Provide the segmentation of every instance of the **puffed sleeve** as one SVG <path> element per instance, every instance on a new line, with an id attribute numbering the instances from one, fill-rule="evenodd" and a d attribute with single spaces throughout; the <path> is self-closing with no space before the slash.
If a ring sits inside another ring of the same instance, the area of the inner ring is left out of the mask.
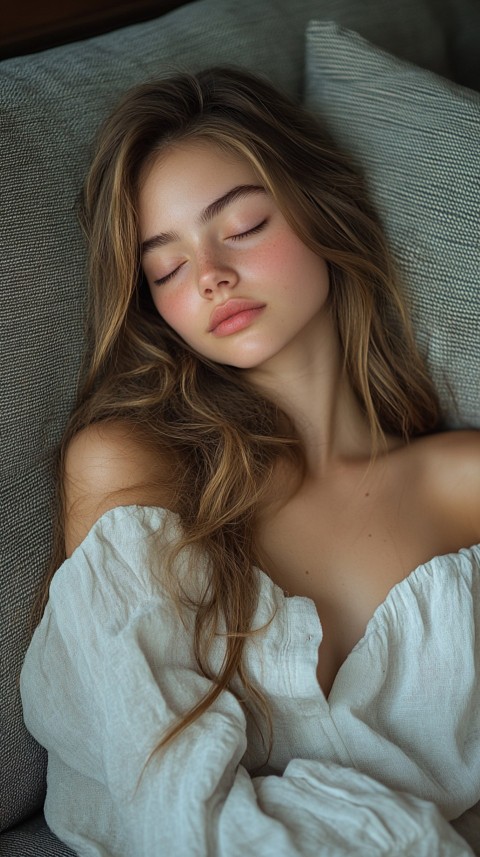
<path id="1" fill-rule="evenodd" d="M 157 580 L 155 564 L 159 556 L 159 511 L 131 507 L 112 510 L 104 515 L 52 581 L 48 606 L 27 652 L 21 676 L 21 689 L 26 727 L 49 752 L 46 819 L 53 831 L 82 857 L 160 857 L 165 854 L 205 857 L 291 857 L 329 855 L 414 855 L 420 857 L 464 857 L 473 853 L 432 804 L 388 789 L 355 770 L 313 760 L 292 759 L 282 776 L 251 777 L 241 763 L 246 747 L 246 720 L 241 706 L 232 693 L 223 692 L 213 706 L 166 748 L 149 757 L 167 729 L 208 691 L 208 681 L 196 671 L 187 617 L 183 622 Z"/>

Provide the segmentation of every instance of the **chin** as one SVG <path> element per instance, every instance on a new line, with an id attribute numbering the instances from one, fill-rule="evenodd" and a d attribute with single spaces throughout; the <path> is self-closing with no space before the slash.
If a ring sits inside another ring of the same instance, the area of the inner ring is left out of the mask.
<path id="1" fill-rule="evenodd" d="M 233 368 L 246 370 L 258 368 L 270 358 L 271 354 L 259 354 L 258 350 L 245 350 L 244 352 L 240 348 L 229 358 L 228 354 L 223 358 L 217 354 L 216 355 L 199 352 L 200 356 L 203 356 L 215 363 Z"/>
<path id="2" fill-rule="evenodd" d="M 262 366 L 265 361 L 265 358 L 259 358 L 250 354 L 249 356 L 235 358 L 234 360 L 230 361 L 224 363 L 224 365 L 241 370 L 251 370 L 256 369 Z"/>

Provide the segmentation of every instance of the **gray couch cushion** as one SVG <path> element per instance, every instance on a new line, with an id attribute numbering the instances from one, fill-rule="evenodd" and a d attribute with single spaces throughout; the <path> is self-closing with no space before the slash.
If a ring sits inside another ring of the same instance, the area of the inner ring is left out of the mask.
<path id="1" fill-rule="evenodd" d="M 42 813 L 14 828 L 4 832 L 0 837 L 0 857 L 73 857 L 74 853 L 49 830 Z"/>
<path id="2" fill-rule="evenodd" d="M 399 60 L 374 47 L 355 33 L 343 31 L 334 24 L 311 22 L 307 38 L 307 106 L 323 116 L 332 135 L 343 149 L 351 153 L 363 170 L 381 215 L 411 303 L 419 344 L 427 356 L 451 426 L 480 426 L 480 351 L 478 344 L 480 309 L 480 95 Z"/>
<path id="3" fill-rule="evenodd" d="M 82 317 L 85 289 L 85 253 L 75 214 L 76 199 L 89 157 L 93 131 L 122 91 L 133 84 L 168 71 L 222 62 L 243 64 L 266 75 L 293 94 L 301 92 L 305 26 L 311 16 L 332 17 L 400 55 L 448 74 L 444 34 L 427 2 L 405 0 L 399 5 L 377 0 L 201 0 L 161 18 L 80 43 L 1 63 L 2 230 L 0 237 L 0 286 L 1 290 L 0 361 L 3 375 L 0 407 L 1 457 L 1 633 L 0 725 L 3 793 L 0 802 L 0 829 L 21 820 L 41 805 L 44 793 L 44 757 L 23 728 L 16 680 L 28 640 L 27 621 L 33 596 L 44 573 L 50 545 L 51 457 L 72 401 L 82 342 Z"/>

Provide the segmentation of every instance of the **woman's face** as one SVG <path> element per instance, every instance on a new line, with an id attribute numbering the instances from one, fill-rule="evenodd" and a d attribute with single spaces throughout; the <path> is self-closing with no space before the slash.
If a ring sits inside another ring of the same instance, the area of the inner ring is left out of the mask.
<path id="1" fill-rule="evenodd" d="M 144 170 L 138 200 L 142 264 L 156 308 L 165 321 L 195 350 L 212 361 L 245 369 L 253 369 L 278 360 L 286 351 L 303 347 L 305 338 L 316 336 L 328 294 L 328 274 L 326 262 L 304 245 L 288 224 L 248 161 L 225 152 L 210 142 L 196 141 L 176 144 L 160 155 Z"/>

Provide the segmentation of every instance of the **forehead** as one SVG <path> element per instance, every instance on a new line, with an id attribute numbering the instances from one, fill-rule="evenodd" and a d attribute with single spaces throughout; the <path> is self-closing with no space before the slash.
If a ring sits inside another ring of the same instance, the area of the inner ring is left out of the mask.
<path id="1" fill-rule="evenodd" d="M 252 164 L 244 157 L 236 153 L 226 150 L 215 143 L 205 140 L 177 142 L 166 150 L 152 156 L 143 168 L 140 177 L 138 198 L 139 216 L 141 220 L 150 213 L 152 206 L 163 209 L 165 213 L 174 213 L 178 207 L 188 205 L 193 212 L 195 208 L 200 209 L 235 185 L 259 182 L 259 177 Z"/>

